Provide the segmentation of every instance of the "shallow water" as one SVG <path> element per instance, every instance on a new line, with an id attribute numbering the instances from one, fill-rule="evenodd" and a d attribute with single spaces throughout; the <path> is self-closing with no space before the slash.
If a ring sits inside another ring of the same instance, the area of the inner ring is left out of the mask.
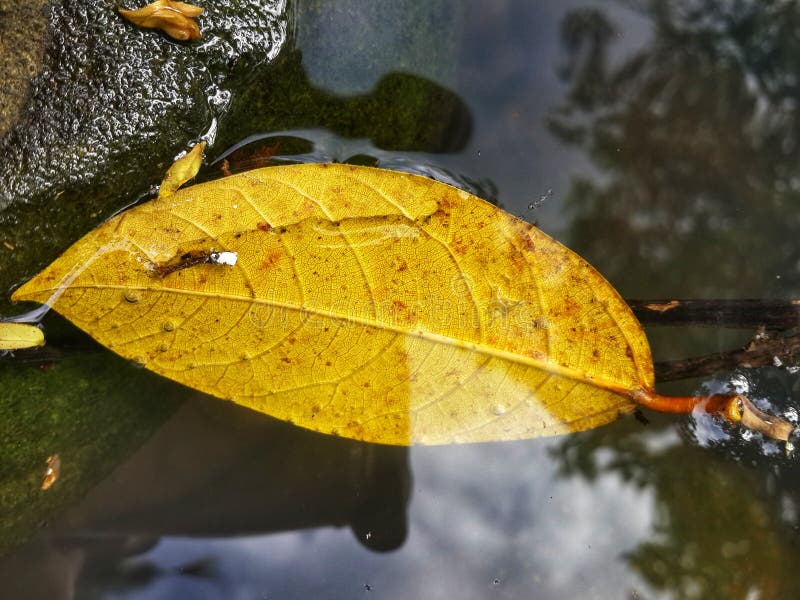
<path id="1" fill-rule="evenodd" d="M 706 416 L 680 417 L 647 414 L 648 425 L 630 417 L 593 431 L 553 439 L 403 450 L 316 435 L 175 386 L 154 387 L 156 377 L 133 369 L 122 372 L 141 383 L 114 400 L 122 404 L 171 398 L 178 406 L 146 440 L 118 453 L 114 468 L 52 516 L 34 540 L 0 559 L 0 595 L 51 598 L 352 598 L 791 598 L 800 591 L 796 566 L 800 553 L 797 454 L 787 457 L 782 446 L 729 428 Z M 271 69 L 253 76 L 266 84 L 249 87 L 221 119 L 210 161 L 226 156 L 233 166 L 251 167 L 252 150 L 279 141 L 274 161 L 348 160 L 422 172 L 488 197 L 577 250 L 628 298 L 792 298 L 800 291 L 798 204 L 796 64 L 800 46 L 790 30 L 800 11 L 779 3 L 658 2 L 659 11 L 637 2 L 378 2 L 365 9 L 353 1 L 330 1 L 292 7 L 290 42 Z M 678 393 L 716 392 L 735 380 L 755 400 L 781 413 L 797 406 L 800 378 L 784 366 L 725 373 L 660 388 Z M 656 361 L 733 348 L 753 333 L 674 327 L 648 330 Z M 111 455 L 111 442 L 99 436 L 85 443 Z M 282 105 L 282 89 L 304 94 Z M 32 383 L 29 402 L 46 402 Z M 217 162 L 202 177 L 217 176 Z"/>

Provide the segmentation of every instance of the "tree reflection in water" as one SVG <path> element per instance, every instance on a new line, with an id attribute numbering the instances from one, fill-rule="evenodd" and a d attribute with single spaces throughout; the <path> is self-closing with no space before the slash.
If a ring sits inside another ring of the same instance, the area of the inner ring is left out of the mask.
<path id="1" fill-rule="evenodd" d="M 550 121 L 551 130 L 566 143 L 582 147 L 603 173 L 602 183 L 586 178 L 575 180 L 569 197 L 572 248 L 586 255 L 627 295 L 644 289 L 653 294 L 760 296 L 778 292 L 797 295 L 800 285 L 797 269 L 800 247 L 795 241 L 800 213 L 791 209 L 800 196 L 800 179 L 797 158 L 800 121 L 798 117 L 800 41 L 794 34 L 800 24 L 800 6 L 778 2 L 698 2 L 687 0 L 654 2 L 628 1 L 650 20 L 653 37 L 645 47 L 619 64 L 612 60 L 616 30 L 599 9 L 573 10 L 563 22 L 562 36 L 567 55 L 562 74 L 570 87 L 566 102 L 555 110 Z M 607 245 L 605 237 L 596 235 L 598 227 L 613 231 L 617 244 Z M 775 274 L 791 275 L 791 281 L 775 280 Z"/>
<path id="2" fill-rule="evenodd" d="M 627 297 L 647 294 L 668 297 L 743 297 L 798 296 L 799 231 L 800 165 L 797 160 L 799 131 L 800 6 L 793 3 L 750 1 L 735 2 L 678 0 L 666 2 L 626 1 L 650 22 L 652 37 L 644 47 L 623 61 L 613 60 L 616 27 L 601 9 L 574 10 L 563 20 L 562 39 L 567 56 L 561 73 L 570 90 L 565 103 L 552 112 L 549 128 L 564 142 L 584 149 L 602 174 L 574 179 L 567 204 L 573 220 L 569 233 L 571 246 L 595 264 Z M 622 434 L 602 429 L 564 439 L 553 454 L 562 462 L 561 474 L 594 480 L 604 473 L 616 473 L 632 484 L 653 490 L 658 503 L 652 538 L 624 556 L 630 566 L 656 589 L 680 598 L 795 598 L 800 584 L 793 567 L 798 561 L 797 518 L 798 460 L 763 455 L 767 446 L 735 436 L 702 449 L 696 441 L 655 444 L 671 425 L 659 419 L 642 433 Z M 779 403 L 799 387 L 797 377 L 773 368 L 750 373 L 755 388 L 768 389 L 770 401 Z M 598 227 L 613 232 L 615 244 L 608 244 L 608 234 L 597 235 Z"/>

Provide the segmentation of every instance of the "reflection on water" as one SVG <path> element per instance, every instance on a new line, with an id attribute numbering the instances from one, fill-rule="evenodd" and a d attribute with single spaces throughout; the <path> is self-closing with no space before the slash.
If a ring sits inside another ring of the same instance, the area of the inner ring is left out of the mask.
<path id="1" fill-rule="evenodd" d="M 206 400 L 204 415 L 174 420 L 35 541 L 0 562 L 2 590 L 42 590 L 38 597 L 118 597 L 122 598 L 221 597 L 546 598 L 792 598 L 800 591 L 795 565 L 800 561 L 797 459 L 774 454 L 757 438 L 698 431 L 703 422 L 648 414 L 648 426 L 629 418 L 596 430 L 553 440 L 405 450 L 379 448 L 297 432 L 231 406 Z M 395 157 L 496 185 L 498 203 L 567 240 L 626 294 L 641 296 L 789 297 L 798 292 L 797 195 L 797 6 L 779 2 L 509 2 L 432 4 L 455 12 L 446 44 L 436 45 L 437 68 L 421 69 L 413 49 L 404 56 L 402 40 L 418 32 L 392 29 L 392 19 L 377 20 L 398 56 L 361 72 L 350 88 L 341 82 L 354 56 L 337 57 L 327 39 L 355 37 L 363 21 L 347 18 L 350 3 L 323 2 L 337 28 L 286 60 L 313 63 L 307 98 L 324 99 L 323 88 L 341 86 L 342 99 L 328 98 L 316 122 L 310 109 L 299 120 L 288 101 L 272 122 L 264 116 L 255 130 L 243 121 L 220 125 L 221 146 L 267 131 L 327 128 L 348 139 L 346 155 L 375 155 L 397 146 L 334 124 L 331 112 L 372 89 L 393 70 L 415 73 L 449 91 L 471 114 L 470 136 L 457 145 L 406 146 Z M 772 368 L 747 374 L 752 394 L 784 409 L 797 404 L 800 380 L 787 370 Z M 667 331 L 655 352 L 699 353 L 685 332 Z M 407 124 L 399 111 L 395 127 L 424 131 L 418 110 Z M 311 31 L 319 33 L 327 21 L 315 13 Z M 705 340 L 718 348 L 724 343 L 713 329 Z M 398 4 L 412 15 L 417 8 L 411 1 Z M 429 126 L 440 135 L 449 130 L 439 123 Z M 544 196 L 541 208 L 526 208 Z"/>
<path id="2" fill-rule="evenodd" d="M 634 2 L 653 28 L 653 38 L 646 46 L 615 61 L 610 58 L 622 31 L 603 9 L 596 7 L 567 12 L 561 24 L 567 55 L 562 75 L 569 89 L 552 114 L 551 130 L 567 144 L 582 148 L 603 171 L 603 179 L 576 178 L 567 201 L 574 247 L 588 255 L 626 293 L 668 297 L 673 295 L 751 297 L 796 295 L 800 289 L 800 247 L 796 242 L 798 211 L 788 210 L 798 199 L 797 143 L 798 129 L 796 66 L 800 46 L 789 23 L 798 22 L 797 6 L 753 2 L 702 4 L 681 0 L 649 6 Z M 616 244 L 607 246 L 598 229 L 614 230 Z"/>
<path id="3" fill-rule="evenodd" d="M 413 152 L 400 153 L 383 149 L 375 145 L 372 140 L 360 138 L 353 139 L 340 136 L 328 129 L 293 129 L 251 135 L 226 149 L 214 158 L 209 165 L 220 169 L 208 171 L 202 179 L 217 179 L 225 164 L 231 174 L 247 170 L 280 164 L 335 162 L 377 167 L 424 176 L 453 186 L 496 204 L 497 192 L 493 181 L 489 179 L 473 179 L 468 174 L 443 167 L 437 164 L 435 155 L 425 156 L 424 162 Z M 460 106 L 458 111 L 468 117 L 467 108 Z M 433 148 L 427 148 L 427 152 L 432 152 Z M 462 142 L 458 149 L 464 148 Z"/>

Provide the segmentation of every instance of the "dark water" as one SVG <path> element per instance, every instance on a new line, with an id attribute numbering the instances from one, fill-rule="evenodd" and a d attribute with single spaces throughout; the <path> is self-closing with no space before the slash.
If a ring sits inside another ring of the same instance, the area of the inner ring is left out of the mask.
<path id="1" fill-rule="evenodd" d="M 714 598 L 771 599 L 799 597 L 798 455 L 786 456 L 783 446 L 725 427 L 708 417 L 647 416 L 648 424 L 629 418 L 600 429 L 563 438 L 467 446 L 405 449 L 365 445 L 304 432 L 219 401 L 181 392 L 185 402 L 102 480 L 51 518 L 36 539 L 0 560 L 0 585 L 15 597 L 68 598 Z M 797 159 L 800 44 L 800 9 L 780 2 L 573 2 L 361 3 L 333 1 L 291 7 L 292 38 L 267 76 L 271 86 L 255 86 L 234 101 L 208 156 L 246 164 L 251 149 L 278 141 L 282 160 L 353 160 L 432 174 L 492 199 L 580 252 L 628 298 L 793 298 L 800 292 L 800 164 Z M 723 373 L 662 388 L 682 393 L 720 391 L 733 382 L 762 404 L 784 414 L 796 406 L 800 381 L 790 365 Z M 656 361 L 733 348 L 754 333 L 664 328 L 648 330 Z"/>

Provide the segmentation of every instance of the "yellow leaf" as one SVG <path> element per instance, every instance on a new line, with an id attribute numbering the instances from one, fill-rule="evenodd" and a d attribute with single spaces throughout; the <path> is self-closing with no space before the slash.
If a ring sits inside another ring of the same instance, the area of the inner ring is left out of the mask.
<path id="1" fill-rule="evenodd" d="M 0 322 L 0 350 L 17 350 L 44 345 L 44 336 L 42 330 L 33 325 L 22 323 Z"/>
<path id="2" fill-rule="evenodd" d="M 183 189 L 118 215 L 83 238 L 37 277 L 15 292 L 14 299 L 48 303 L 110 349 L 178 382 L 308 428 L 362 440 L 391 444 L 467 442 L 527 438 L 582 430 L 604 424 L 642 404 L 668 410 L 679 410 L 655 392 L 651 352 L 641 327 L 617 292 L 584 260 L 536 228 L 467 193 L 423 177 L 350 165 L 296 165 L 260 169 Z M 700 399 L 678 399 L 684 411 Z"/>
<path id="3" fill-rule="evenodd" d="M 183 185 L 195 176 L 201 164 L 204 150 L 207 142 L 203 141 L 192 147 L 190 151 L 173 163 L 166 173 L 159 188 L 159 197 L 163 198 L 172 194 Z"/>
<path id="4" fill-rule="evenodd" d="M 201 35 L 199 28 L 194 19 L 203 12 L 202 8 L 186 3 L 169 0 L 157 0 L 137 10 L 118 9 L 120 14 L 135 25 L 146 28 L 160 28 L 172 38 L 183 41 L 199 39 Z"/>

